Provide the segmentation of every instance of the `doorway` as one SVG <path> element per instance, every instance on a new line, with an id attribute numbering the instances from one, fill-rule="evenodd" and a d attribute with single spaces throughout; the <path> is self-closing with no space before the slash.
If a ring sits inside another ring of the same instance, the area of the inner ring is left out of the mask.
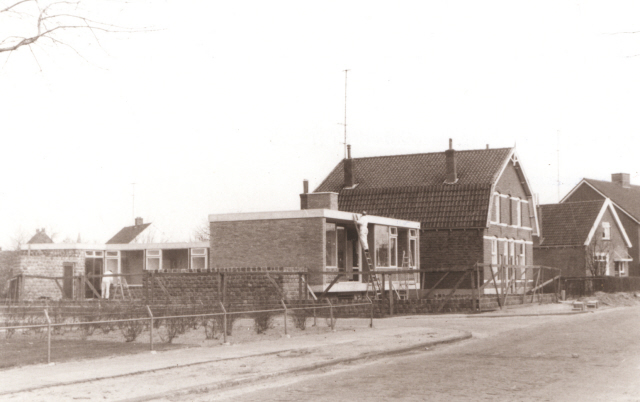
<path id="1" fill-rule="evenodd" d="M 87 252 L 85 262 L 85 270 L 86 280 L 92 285 L 99 295 L 101 295 L 101 277 L 103 273 L 103 263 L 102 252 Z M 88 284 L 85 287 L 85 298 L 98 298 Z"/>

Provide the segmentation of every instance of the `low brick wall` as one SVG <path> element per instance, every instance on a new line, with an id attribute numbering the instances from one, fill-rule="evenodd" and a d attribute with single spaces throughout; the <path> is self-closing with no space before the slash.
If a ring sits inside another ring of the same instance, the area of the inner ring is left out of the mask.
<path id="1" fill-rule="evenodd" d="M 143 298 L 150 304 L 173 302 L 214 304 L 224 300 L 225 304 L 240 309 L 239 305 L 253 306 L 268 305 L 279 305 L 282 298 L 286 300 L 299 299 L 299 273 L 306 273 L 305 269 L 286 267 L 254 267 L 250 268 L 220 268 L 205 270 L 195 270 L 185 271 L 171 270 L 154 272 L 145 270 L 143 277 Z M 220 294 L 223 289 L 221 279 L 224 280 L 224 293 Z"/>

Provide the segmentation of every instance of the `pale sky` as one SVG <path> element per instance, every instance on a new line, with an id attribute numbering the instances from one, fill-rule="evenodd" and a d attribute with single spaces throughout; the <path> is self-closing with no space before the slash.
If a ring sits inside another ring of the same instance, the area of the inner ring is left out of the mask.
<path id="1" fill-rule="evenodd" d="M 104 242 L 122 227 L 133 224 L 131 183 L 135 183 L 135 215 L 155 224 L 172 241 L 183 241 L 212 213 L 298 209 L 303 178 L 309 179 L 313 190 L 343 157 L 344 69 L 348 69 L 348 138 L 354 157 L 444 151 L 452 137 L 456 150 L 516 146 L 524 168 L 542 203 L 558 202 L 558 148 L 560 152 L 560 197 L 567 193 L 582 177 L 610 180 L 610 173 L 630 172 L 633 185 L 638 183 L 640 139 L 640 34 L 620 33 L 640 30 L 640 1 L 436 1 L 395 2 L 347 1 L 133 1 L 105 0 L 110 9 L 99 16 L 128 27 L 152 27 L 158 30 L 141 33 L 101 35 L 101 46 L 89 35 L 70 34 L 69 40 L 86 61 L 67 48 L 44 44 L 34 49 L 36 59 L 27 48 L 0 58 L 0 178 L 0 245 L 6 250 L 19 230 L 32 235 L 39 226 L 58 232 L 56 242 L 81 235 L 84 242 Z M 0 18 L 0 36 L 5 37 L 13 21 Z"/>

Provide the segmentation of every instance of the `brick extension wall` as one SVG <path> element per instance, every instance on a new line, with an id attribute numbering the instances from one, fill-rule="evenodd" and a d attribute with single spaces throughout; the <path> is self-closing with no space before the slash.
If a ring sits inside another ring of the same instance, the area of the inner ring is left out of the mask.
<path id="1" fill-rule="evenodd" d="M 286 273 L 306 272 L 302 268 L 279 267 L 256 267 L 254 268 L 222 268 L 181 272 L 171 270 L 158 272 L 144 271 L 143 282 L 143 291 L 148 304 L 152 304 L 172 302 L 191 303 L 216 304 L 224 298 L 221 294 L 220 274 L 224 274 L 225 282 L 224 303 L 228 306 L 237 306 L 241 304 L 252 307 L 263 305 L 279 305 L 282 296 L 278 290 L 283 291 L 285 300 L 299 299 L 299 275 Z M 273 281 L 269 280 L 267 273 Z"/>

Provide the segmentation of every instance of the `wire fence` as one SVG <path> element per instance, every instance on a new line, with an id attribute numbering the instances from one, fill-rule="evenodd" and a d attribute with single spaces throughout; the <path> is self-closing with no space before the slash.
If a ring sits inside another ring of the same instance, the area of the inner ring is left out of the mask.
<path id="1" fill-rule="evenodd" d="M 304 301 L 288 302 L 282 299 L 279 303 L 266 303 L 258 308 L 240 303 L 209 305 L 160 304 L 156 305 L 103 305 L 80 308 L 52 306 L 41 309 L 37 306 L 21 306 L 4 308 L 0 313 L 0 336 L 5 338 L 5 347 L 0 350 L 0 368 L 40 362 L 50 363 L 57 358 L 64 360 L 69 358 L 106 356 L 123 352 L 171 348 L 173 339 L 192 330 L 204 328 L 205 339 L 220 339 L 225 345 L 233 335 L 234 323 L 241 319 L 253 320 L 253 332 L 260 335 L 274 328 L 274 320 L 278 320 L 284 335 L 288 337 L 292 331 L 303 331 L 307 326 L 307 321 L 313 318 L 313 326 L 317 326 L 318 318 L 324 318 L 331 331 L 335 330 L 337 318 L 344 315 L 344 309 L 357 307 L 370 309 L 369 327 L 373 327 L 374 303 L 368 297 L 366 302 L 335 305 L 328 299 L 321 301 Z M 98 329 L 100 336 L 90 345 L 86 342 L 94 337 Z M 149 336 L 145 341 L 144 332 Z"/>

